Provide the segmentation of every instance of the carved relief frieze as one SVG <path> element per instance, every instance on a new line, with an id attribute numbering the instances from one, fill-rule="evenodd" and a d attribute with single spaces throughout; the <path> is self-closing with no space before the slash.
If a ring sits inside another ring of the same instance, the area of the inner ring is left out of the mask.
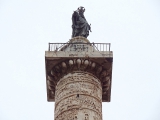
<path id="1" fill-rule="evenodd" d="M 97 82 L 93 82 L 89 81 L 91 79 L 88 79 L 88 81 L 73 81 L 75 82 L 71 81 L 68 81 L 68 79 L 62 79 L 65 81 L 66 85 L 60 84 L 61 82 L 58 84 L 60 85 L 59 88 L 56 89 L 56 94 L 55 92 L 56 98 L 55 102 L 56 101 L 62 99 L 67 96 L 69 95 L 78 94 L 83 94 L 92 95 L 94 96 L 101 101 L 102 98 L 101 94 L 102 96 L 102 91 L 101 84 L 100 84 Z"/>
<path id="2" fill-rule="evenodd" d="M 86 81 L 90 82 L 88 81 L 95 82 L 97 83 L 94 84 L 101 84 L 99 81 L 98 83 L 97 80 L 98 79 L 98 82 L 99 80 L 97 77 L 96 77 L 88 72 L 78 71 L 73 71 L 75 72 L 68 73 L 67 76 L 65 76 L 59 80 L 57 84 L 60 84 L 62 86 L 67 83 L 74 81 Z M 62 79 L 67 79 L 67 81 L 65 80 Z"/>
<path id="3" fill-rule="evenodd" d="M 55 116 L 56 120 L 59 120 L 63 118 L 64 120 L 74 119 L 80 120 L 83 115 L 84 118 L 82 119 L 87 120 L 92 120 L 97 114 L 99 115 L 95 118 L 101 118 L 102 108 L 102 89 L 101 82 L 98 78 L 91 74 L 87 74 L 87 72 L 79 71 L 71 73 L 70 73 L 66 75 L 58 81 L 55 90 Z M 74 111 L 72 110 L 76 110 L 77 111 L 70 114 L 68 111 Z M 85 109 L 85 113 L 84 111 L 81 111 Z"/>
<path id="4" fill-rule="evenodd" d="M 65 99 L 59 102 L 60 103 L 55 102 L 55 115 L 57 115 L 61 113 L 62 112 L 75 108 L 80 108 L 78 109 L 82 108 L 86 108 L 97 112 L 101 112 L 102 111 L 101 108 L 102 104 L 101 101 L 99 101 L 92 97 L 84 95 L 79 95 L 79 96 L 78 98 L 75 94 L 75 96 L 72 96 Z"/>
<path id="5" fill-rule="evenodd" d="M 55 120 L 102 120 L 102 115 L 94 111 L 88 111 L 88 109 L 71 109 L 73 110 L 69 110 L 62 113 L 55 117 Z"/>

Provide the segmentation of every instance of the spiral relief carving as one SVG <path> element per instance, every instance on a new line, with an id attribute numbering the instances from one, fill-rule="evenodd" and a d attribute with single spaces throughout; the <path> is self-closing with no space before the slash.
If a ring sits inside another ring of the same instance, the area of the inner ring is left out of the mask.
<path id="1" fill-rule="evenodd" d="M 86 73 L 88 72 L 76 71 L 72 73 L 70 73 L 68 74 L 59 80 L 56 86 L 55 101 L 55 120 L 76 120 L 74 119 L 81 120 L 79 119 L 88 120 L 93 120 L 96 118 L 98 119 L 96 120 L 101 120 L 102 115 L 102 89 L 101 82 L 98 78 L 91 74 Z M 70 111 L 75 111 L 72 113 L 68 112 Z"/>

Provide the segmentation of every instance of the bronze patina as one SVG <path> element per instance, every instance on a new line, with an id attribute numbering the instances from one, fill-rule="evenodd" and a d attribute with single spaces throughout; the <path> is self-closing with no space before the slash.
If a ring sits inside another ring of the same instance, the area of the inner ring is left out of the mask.
<path id="1" fill-rule="evenodd" d="M 75 11 L 74 12 L 72 15 L 72 37 L 81 36 L 85 37 L 86 39 L 89 35 L 89 30 L 91 33 L 91 25 L 89 25 L 84 15 L 85 9 L 84 7 L 80 7 Z"/>

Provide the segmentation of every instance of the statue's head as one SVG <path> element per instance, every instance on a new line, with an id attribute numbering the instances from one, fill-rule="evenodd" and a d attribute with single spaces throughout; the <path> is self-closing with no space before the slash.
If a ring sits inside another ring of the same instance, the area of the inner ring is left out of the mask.
<path id="1" fill-rule="evenodd" d="M 81 6 L 78 8 L 78 12 L 80 13 L 84 13 L 85 12 L 85 8 Z"/>

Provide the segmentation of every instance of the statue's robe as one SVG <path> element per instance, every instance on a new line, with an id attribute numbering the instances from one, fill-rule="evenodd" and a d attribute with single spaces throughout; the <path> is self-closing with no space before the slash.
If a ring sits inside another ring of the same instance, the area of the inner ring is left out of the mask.
<path id="1" fill-rule="evenodd" d="M 87 38 L 89 34 L 90 26 L 86 20 L 83 14 L 84 13 L 79 13 L 76 11 L 75 10 L 72 16 L 72 24 L 73 22 L 72 29 L 73 27 L 72 37 L 81 36 L 86 37 Z"/>

